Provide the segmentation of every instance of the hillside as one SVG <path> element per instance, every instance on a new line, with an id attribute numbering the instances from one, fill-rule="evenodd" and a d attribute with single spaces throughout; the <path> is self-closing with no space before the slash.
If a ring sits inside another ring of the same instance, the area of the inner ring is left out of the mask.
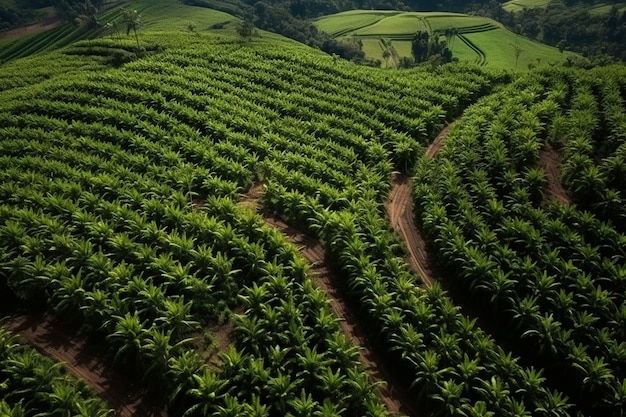
<path id="1" fill-rule="evenodd" d="M 194 31 L 201 32 L 214 31 L 218 33 L 235 34 L 235 26 L 239 19 L 225 13 L 203 7 L 185 6 L 176 1 L 162 0 L 140 0 L 130 3 L 123 3 L 107 10 L 98 16 L 100 27 L 77 26 L 73 23 L 69 22 L 64 23 L 56 22 L 50 30 L 36 30 L 34 34 L 22 35 L 19 29 L 7 34 L 0 34 L 0 63 L 5 62 L 39 53 L 51 51 L 68 46 L 77 41 L 101 37 L 106 37 L 119 39 L 128 37 L 122 14 L 125 9 L 137 10 L 141 17 L 141 26 L 143 30 L 152 31 L 189 32 L 189 24 L 193 21 Z M 217 24 L 220 29 L 211 29 Z M 41 29 L 36 25 L 36 29 Z"/>
<path id="2" fill-rule="evenodd" d="M 561 53 L 558 49 L 535 42 L 511 32 L 495 21 L 483 17 L 452 13 L 434 12 L 409 12 L 356 10 L 322 17 L 313 21 L 317 27 L 339 39 L 360 39 L 367 56 L 385 62 L 383 51 L 391 44 L 392 63 L 398 64 L 400 57 L 411 56 L 411 41 L 416 31 L 426 30 L 439 33 L 442 38 L 446 29 L 456 29 L 457 33 L 450 41 L 451 51 L 460 60 L 495 68 L 510 69 L 527 69 L 529 65 L 533 65 L 563 62 L 571 53 Z"/>
<path id="3" fill-rule="evenodd" d="M 502 5 L 503 9 L 509 12 L 518 12 L 525 9 L 542 8 L 547 7 L 551 0 L 511 0 L 506 2 Z M 585 4 L 586 9 L 593 15 L 607 15 L 614 6 L 621 12 L 626 11 L 626 3 L 615 2 L 607 3 L 598 2 L 600 3 L 589 4 Z"/>
<path id="4" fill-rule="evenodd" d="M 11 317 L 0 332 L 0 412 L 28 415 L 149 416 L 422 416 L 426 415 L 618 417 L 626 405 L 625 213 L 626 69 L 620 65 L 588 71 L 555 67 L 516 73 L 465 63 L 397 71 L 359 66 L 266 31 L 246 39 L 234 34 L 234 17 L 159 0 L 139 3 L 146 24 L 135 37 L 104 36 L 0 65 L 0 313 Z M 73 391 L 48 368 L 81 377 L 116 410 L 105 411 L 93 393 Z M 32 344 L 58 362 L 41 364 L 23 345 Z M 433 27 L 437 22 L 468 17 L 450 14 L 421 21 Z M 192 10 L 200 24 L 194 32 L 182 27 Z M 125 397 L 123 384 L 106 388 L 122 375 L 132 388 Z M 225 30 L 205 26 L 228 21 Z M 380 23 L 399 14 L 383 13 Z"/>
<path id="5" fill-rule="evenodd" d="M 599 1 L 571 2 L 563 0 L 554 0 L 549 2 L 529 0 L 517 0 L 483 10 L 481 13 L 494 17 L 516 32 L 535 40 L 567 50 L 575 51 L 586 57 L 599 63 L 607 63 L 613 60 L 626 61 L 626 3 L 617 1 Z"/>
<path id="6" fill-rule="evenodd" d="M 503 9 L 509 12 L 515 12 L 520 11 L 525 9 L 538 8 L 542 8 L 546 7 L 551 0 L 511 0 L 506 2 L 502 4 Z"/>

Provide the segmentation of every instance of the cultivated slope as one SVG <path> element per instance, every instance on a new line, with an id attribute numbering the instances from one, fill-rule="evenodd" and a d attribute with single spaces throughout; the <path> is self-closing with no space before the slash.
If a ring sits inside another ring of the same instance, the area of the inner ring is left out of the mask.
<path id="1" fill-rule="evenodd" d="M 416 31 L 428 31 L 443 36 L 446 29 L 455 29 L 457 34 L 449 39 L 454 56 L 461 60 L 496 68 L 513 69 L 527 69 L 529 65 L 556 63 L 564 61 L 571 53 L 562 53 L 556 48 L 535 42 L 514 34 L 495 21 L 485 17 L 443 12 L 411 12 L 364 10 L 355 10 L 317 18 L 314 22 L 319 29 L 327 32 L 337 38 L 355 38 L 361 41 L 366 55 L 384 62 L 383 51 L 390 47 L 400 57 L 411 57 L 411 40 Z"/>
<path id="2" fill-rule="evenodd" d="M 427 288 L 405 263 L 405 254 L 385 215 L 393 172 L 410 173 L 421 159 L 427 145 L 440 129 L 505 77 L 467 65 L 399 72 L 364 68 L 341 62 L 297 44 L 265 35 L 249 42 L 226 36 L 174 32 L 142 34 L 141 41 L 150 53 L 116 68 L 103 58 L 133 44 L 110 39 L 79 43 L 54 57 L 66 66 L 77 56 L 99 70 L 81 73 L 56 71 L 43 77 L 48 58 L 30 59 L 28 72 L 17 63 L 3 70 L 3 79 L 15 81 L 0 92 L 0 288 L 13 293 L 26 306 L 44 306 L 61 321 L 79 322 L 85 335 L 97 335 L 110 352 L 109 362 L 141 377 L 150 392 L 160 392 L 172 415 L 196 416 L 226 413 L 233 415 L 387 415 L 399 408 L 385 403 L 350 337 L 355 330 L 339 324 L 337 295 L 318 287 L 309 262 L 281 231 L 296 230 L 321 243 L 328 271 L 336 277 L 342 300 L 366 334 L 356 342 L 381 353 L 382 365 L 414 399 L 406 412 L 428 415 L 448 413 L 451 408 L 469 414 L 551 413 L 567 417 L 571 403 L 532 367 L 526 367 L 463 315 L 436 283 Z M 257 182 L 266 186 L 259 204 L 282 222 L 272 225 L 237 201 Z M 213 344 L 224 347 L 217 363 L 203 355 L 213 342 L 208 330 L 226 322 L 233 328 L 231 337 Z M 320 259 L 320 247 L 313 243 L 311 260 Z"/>

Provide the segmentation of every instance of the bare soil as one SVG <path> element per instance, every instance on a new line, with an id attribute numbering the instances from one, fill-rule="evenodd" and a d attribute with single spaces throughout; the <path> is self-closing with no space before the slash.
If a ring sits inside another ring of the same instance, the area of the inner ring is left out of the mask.
<path id="1" fill-rule="evenodd" d="M 410 179 L 407 175 L 401 174 L 394 174 L 392 178 L 392 188 L 389 199 L 386 204 L 386 208 L 389 216 L 392 227 L 405 243 L 409 252 L 407 261 L 409 265 L 422 279 L 425 285 L 430 286 L 438 279 L 438 277 L 432 264 L 429 259 L 426 247 L 426 243 L 420 231 L 415 224 L 415 220 L 411 195 L 411 188 Z M 432 159 L 442 148 L 446 139 L 450 129 L 457 122 L 453 122 L 445 127 L 437 136 L 425 151 L 425 156 Z"/>
<path id="2" fill-rule="evenodd" d="M 134 384 L 125 376 L 112 369 L 104 359 L 98 347 L 91 344 L 85 339 L 70 333 L 64 328 L 54 322 L 50 316 L 38 317 L 20 315 L 12 317 L 5 323 L 4 327 L 18 335 L 21 340 L 32 345 L 45 355 L 64 363 L 66 368 L 70 373 L 84 381 L 114 409 L 117 416 L 124 417 L 138 416 L 143 417 L 166 417 L 167 413 L 163 407 L 156 407 L 154 401 L 150 400 L 147 391 L 138 384 Z"/>
<path id="3" fill-rule="evenodd" d="M 232 342 L 232 334 L 234 327 L 234 322 L 231 320 L 225 320 L 223 323 L 212 326 L 210 330 L 212 337 L 212 345 L 209 350 L 209 354 L 208 363 L 218 370 L 221 363 L 219 359 L 219 354 L 222 353 L 227 352 Z M 234 313 L 239 313 L 239 311 L 234 311 Z"/>
<path id="4" fill-rule="evenodd" d="M 445 140 L 451 128 L 456 122 L 453 122 L 444 127 L 442 131 L 438 135 L 428 147 L 425 152 L 425 156 L 431 158 L 435 156 L 443 146 Z"/>
<path id="5" fill-rule="evenodd" d="M 433 284 L 437 278 L 435 273 L 429 260 L 425 242 L 414 221 L 413 204 L 411 197 L 411 189 L 410 180 L 408 176 L 401 174 L 393 175 L 392 182 L 392 188 L 389 200 L 386 204 L 387 211 L 393 228 L 405 243 L 408 250 L 408 263 L 413 270 L 421 277 L 424 283 L 429 286 Z"/>
<path id="6" fill-rule="evenodd" d="M 551 200 L 556 200 L 566 205 L 570 205 L 571 201 L 568 196 L 560 181 L 560 171 L 562 156 L 560 152 L 552 147 L 550 144 L 546 143 L 542 149 L 540 154 L 540 158 L 538 163 L 539 167 L 547 176 L 547 183 L 544 190 L 543 203 L 546 203 Z"/>
<path id="7" fill-rule="evenodd" d="M 339 282 L 329 269 L 325 257 L 324 249 L 319 241 L 291 226 L 276 217 L 264 215 L 264 219 L 267 224 L 281 231 L 291 242 L 297 246 L 304 257 L 308 260 L 311 265 L 310 271 L 317 285 L 328 295 L 333 312 L 340 318 L 340 326 L 342 330 L 359 349 L 359 359 L 369 373 L 372 381 L 384 383 L 380 388 L 380 395 L 389 412 L 395 415 L 417 416 L 417 412 L 412 405 L 414 401 L 406 389 L 395 377 L 392 371 L 385 366 L 381 358 L 371 346 L 366 337 L 362 326 L 341 294 Z M 256 185 L 241 199 L 241 204 L 258 210 L 257 201 L 262 192 L 262 186 Z"/>

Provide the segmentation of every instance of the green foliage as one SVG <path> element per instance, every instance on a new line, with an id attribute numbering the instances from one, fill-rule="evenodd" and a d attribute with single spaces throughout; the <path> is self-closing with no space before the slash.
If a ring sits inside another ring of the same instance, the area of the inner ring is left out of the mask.
<path id="1" fill-rule="evenodd" d="M 409 62 L 400 60 L 405 57 L 412 57 L 418 63 L 430 61 L 435 64 L 451 61 L 451 53 L 461 61 L 466 61 L 497 68 L 516 69 L 527 69 L 529 64 L 536 66 L 558 63 L 577 56 L 569 51 L 561 52 L 556 48 L 547 46 L 515 34 L 491 19 L 480 16 L 446 12 L 421 12 L 362 10 L 353 10 L 318 18 L 313 21 L 320 30 L 326 31 L 337 39 L 347 39 L 355 37 L 363 43 L 363 49 L 367 57 L 385 60 L 382 55 L 387 49 L 384 45 L 393 41 L 393 52 L 398 56 L 394 60 L 397 67 L 407 67 Z M 523 52 L 520 57 L 515 55 L 517 45 Z"/>
<path id="2" fill-rule="evenodd" d="M 109 417 L 114 414 L 114 410 L 109 409 L 103 401 L 82 382 L 67 373 L 60 362 L 55 362 L 39 353 L 33 348 L 17 343 L 17 339 L 10 332 L 0 328 L 0 366 L 0 394 L 3 398 L 0 402 L 0 415 L 10 417 L 18 417 L 38 415 L 69 415 L 103 417 Z"/>
<path id="3" fill-rule="evenodd" d="M 623 332 L 619 327 L 625 287 L 619 271 L 625 254 L 621 242 L 624 238 L 621 192 L 615 182 L 607 183 L 601 164 L 617 158 L 622 142 L 618 133 L 625 112 L 620 85 L 625 73 L 621 66 L 592 71 L 548 70 L 529 74 L 502 91 L 486 98 L 467 111 L 462 121 L 454 126 L 441 153 L 433 161 L 425 158 L 418 163 L 414 198 L 418 220 L 443 271 L 461 288 L 471 294 L 471 302 L 485 314 L 503 317 L 499 328 L 524 348 L 517 351 L 529 362 L 540 364 L 555 386 L 567 395 L 583 413 L 621 416 L 621 388 L 624 377 Z M 569 206 L 567 195 L 558 199 L 544 193 L 547 179 L 539 161 L 547 150 L 547 141 L 563 148 L 562 179 L 570 197 L 578 204 Z M 541 408 L 563 405 L 562 396 L 551 397 Z"/>
<path id="4" fill-rule="evenodd" d="M 293 43 L 263 38 L 243 46 L 233 37 L 221 38 L 182 32 L 142 35 L 142 45 L 165 45 L 114 69 L 101 65 L 88 74 L 70 71 L 45 57 L 31 58 L 27 72 L 16 63 L 2 68 L 0 75 L 6 79 L 1 105 L 0 210 L 0 275 L 3 287 L 13 292 L 25 306 L 44 306 L 59 319 L 80 326 L 85 335 L 98 335 L 109 351 L 112 363 L 138 375 L 151 390 L 158 390 L 175 414 L 229 413 L 238 415 L 341 412 L 351 415 L 384 414 L 384 408 L 355 353 L 357 348 L 343 335 L 323 293 L 313 285 L 304 260 L 280 233 L 265 226 L 259 216 L 235 205 L 241 194 L 262 176 L 268 191 L 268 207 L 286 218 L 309 220 L 325 207 L 338 211 L 360 196 L 384 197 L 387 177 L 394 168 L 410 170 L 427 138 L 461 110 L 460 104 L 487 91 L 491 78 L 473 67 L 439 70 L 447 83 L 426 71 L 414 70 L 414 78 L 372 71 L 344 63 Z M 232 348 L 220 360 L 220 369 L 210 369 L 194 347 L 193 337 L 225 317 L 233 317 Z M 108 39 L 80 43 L 56 56 L 59 61 L 105 58 L 113 51 L 133 52 L 135 41 Z M 42 66 L 58 72 L 45 78 Z M 296 204 L 302 194 L 312 206 Z M 403 102 L 394 99 L 410 92 Z"/>

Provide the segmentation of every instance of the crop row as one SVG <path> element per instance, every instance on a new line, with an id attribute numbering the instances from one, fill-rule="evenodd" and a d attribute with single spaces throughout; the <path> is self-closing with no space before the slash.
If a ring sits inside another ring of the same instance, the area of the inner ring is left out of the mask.
<path id="1" fill-rule="evenodd" d="M 591 211 L 602 219 L 613 224 L 621 233 L 625 232 L 626 215 L 623 196 L 626 191 L 624 183 L 626 169 L 624 165 L 626 154 L 626 119 L 624 98 L 620 93 L 620 78 L 599 76 L 578 79 L 576 81 L 567 117 L 561 120 L 560 129 L 567 129 L 568 139 L 565 143 L 564 153 L 565 159 L 563 172 L 564 182 L 576 203 L 584 209 Z"/>
<path id="2" fill-rule="evenodd" d="M 626 323 L 624 265 L 626 259 L 623 245 L 625 238 L 612 222 L 544 198 L 547 176 L 537 165 L 548 140 L 556 144 L 564 140 L 566 156 L 571 142 L 579 141 L 575 131 L 557 126 L 565 116 L 567 123 L 584 122 L 576 118 L 572 107 L 566 115 L 568 90 L 560 72 L 530 74 L 499 94 L 487 98 L 468 111 L 460 124 L 453 129 L 443 151 L 433 160 L 422 158 L 416 172 L 415 201 L 418 222 L 423 228 L 430 246 L 443 271 L 462 289 L 469 292 L 485 314 L 498 314 L 502 319 L 501 324 L 522 348 L 517 351 L 527 360 L 546 370 L 556 385 L 574 399 L 581 410 L 592 415 L 619 415 L 626 401 Z M 621 77 L 619 70 L 603 72 L 602 78 Z M 573 77 L 599 76 L 593 74 L 568 74 Z"/>
<path id="3" fill-rule="evenodd" d="M 381 216 L 381 207 L 376 201 L 376 193 L 364 194 L 363 198 L 352 200 L 346 209 L 330 212 L 306 195 L 289 191 L 278 185 L 268 187 L 264 200 L 264 206 L 296 224 L 305 224 L 322 239 L 332 266 L 341 278 L 344 292 L 367 323 L 373 339 L 414 395 L 417 408 L 439 415 L 483 415 L 490 412 L 499 415 L 569 415 L 567 410 L 572 406 L 560 392 L 548 390 L 541 370 L 519 366 L 517 358 L 505 351 L 475 325 L 475 321 L 460 313 L 458 309 L 437 285 L 427 289 L 421 288 L 418 280 L 409 272 L 403 259 L 401 247 Z"/>
<path id="4" fill-rule="evenodd" d="M 484 74 L 470 67 L 440 69 L 437 77 L 418 69 L 402 77 L 389 72 L 369 72 L 349 64 L 338 64 L 320 54 L 268 45 L 258 49 L 223 40 L 204 41 L 187 35 L 185 44 L 120 67 L 88 74 L 57 74 L 26 89 L 8 89 L 2 93 L 0 176 L 0 280 L 28 305 L 44 305 L 60 319 L 80 324 L 84 333 L 99 336 L 110 350 L 112 362 L 142 376 L 151 387 L 162 389 L 172 411 L 192 416 L 226 412 L 232 415 L 387 415 L 349 340 L 341 333 L 324 294 L 313 286 L 304 261 L 280 233 L 265 226 L 258 216 L 236 206 L 235 199 L 256 180 L 281 191 L 277 200 L 303 195 L 323 211 L 342 213 L 360 199 L 383 200 L 389 188 L 386 180 L 394 168 L 410 171 L 428 138 L 476 97 L 485 94 L 499 74 Z M 206 365 L 196 348 L 203 343 L 194 335 L 221 320 L 233 321 L 232 347 L 220 356 L 216 369 Z M 301 219 L 300 224 L 315 230 L 303 213 L 307 205 L 283 205 L 280 215 Z M 93 47 L 116 47 L 115 41 L 97 40 Z M 480 410 L 486 399 L 463 403 Z"/>
<path id="5" fill-rule="evenodd" d="M 17 338 L 6 330 L 0 328 L 0 377 L 2 381 L 0 388 L 1 397 L 0 404 L 0 412 L 3 416 L 38 415 L 62 415 L 66 413 L 80 417 L 105 417 L 113 415 L 113 410 L 108 409 L 103 401 L 94 394 L 83 382 L 68 374 L 61 364 L 55 362 L 39 353 L 35 349 L 18 343 Z"/>

